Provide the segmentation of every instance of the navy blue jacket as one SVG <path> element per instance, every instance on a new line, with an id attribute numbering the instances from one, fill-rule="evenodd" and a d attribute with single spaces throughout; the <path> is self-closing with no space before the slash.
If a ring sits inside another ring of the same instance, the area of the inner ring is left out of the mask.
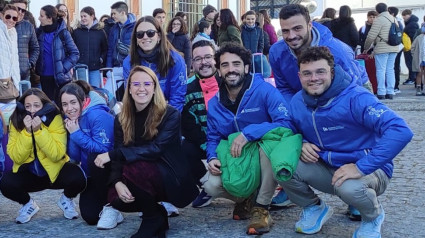
<path id="1" fill-rule="evenodd" d="M 126 58 L 129 53 L 129 49 L 130 45 L 132 32 L 136 22 L 136 18 L 133 14 L 129 13 L 127 22 L 123 25 L 120 23 L 116 23 L 110 30 L 108 38 L 108 47 L 106 65 L 108 67 L 122 67 L 124 59 Z M 128 47 L 127 52 L 123 54 L 123 52 L 118 52 L 118 43 L 120 42 Z"/>
<path id="2" fill-rule="evenodd" d="M 70 70 L 75 66 L 79 58 L 79 52 L 70 34 L 66 28 L 66 23 L 62 20 L 58 20 L 58 27 L 54 34 L 53 42 L 52 47 L 54 67 L 54 77 L 57 85 L 61 86 L 71 81 L 72 77 Z M 37 74 L 41 75 L 42 69 L 44 68 L 43 61 L 43 55 L 42 50 L 44 46 L 44 33 L 41 27 L 39 27 L 37 36 L 40 49 L 40 55 L 37 61 L 36 68 Z"/>
<path id="3" fill-rule="evenodd" d="M 170 42 L 174 47 L 175 49 L 184 54 L 184 58 L 186 66 L 188 76 L 190 73 L 192 57 L 192 45 L 190 40 L 187 35 L 180 32 L 175 33 L 169 32 L 168 34 L 167 32 L 167 37 Z"/>
<path id="4" fill-rule="evenodd" d="M 253 27 L 255 28 L 250 28 L 248 27 L 244 24 L 242 27 L 241 37 L 243 44 L 243 46 L 251 51 L 251 53 L 263 53 L 264 45 L 264 38 L 263 34 L 264 34 L 263 30 L 257 26 Z"/>
<path id="5" fill-rule="evenodd" d="M 17 30 L 18 40 L 19 63 L 21 78 L 21 80 L 25 80 L 29 75 L 30 68 L 35 66 L 40 52 L 40 48 L 37 39 L 36 33 L 33 25 L 29 22 L 25 20 L 20 21 L 22 22 L 17 22 L 15 26 L 16 32 Z"/>
<path id="6" fill-rule="evenodd" d="M 336 66 L 334 78 L 332 84 L 337 80 L 346 80 L 348 86 L 335 96 L 325 100 L 316 107 L 307 106 L 305 97 L 302 90 L 295 94 L 290 104 L 290 110 L 291 118 L 298 132 L 302 134 L 304 140 L 317 146 L 322 150 L 318 153 L 323 161 L 333 167 L 338 168 L 346 164 L 355 163 L 359 171 L 364 175 L 368 175 L 378 169 L 382 169 L 388 177 L 392 178 L 393 166 L 393 159 L 407 144 L 412 139 L 413 134 L 403 119 L 381 102 L 371 93 L 361 86 L 357 85 L 341 67 Z"/>

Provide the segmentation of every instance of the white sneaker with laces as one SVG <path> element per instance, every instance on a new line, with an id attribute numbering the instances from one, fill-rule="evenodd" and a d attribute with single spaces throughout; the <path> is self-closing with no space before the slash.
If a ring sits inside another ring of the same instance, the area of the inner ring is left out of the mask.
<path id="1" fill-rule="evenodd" d="M 39 207 L 32 198 L 30 201 L 22 207 L 19 211 L 19 215 L 16 219 L 17 224 L 21 224 L 29 222 L 34 215 L 39 211 Z"/>
<path id="2" fill-rule="evenodd" d="M 100 218 L 97 224 L 97 229 L 102 230 L 112 229 L 116 227 L 118 224 L 122 223 L 124 219 L 121 213 L 108 204 L 103 207 L 103 209 L 99 215 Z"/>
<path id="3" fill-rule="evenodd" d="M 63 193 L 60 198 L 57 203 L 57 204 L 61 209 L 64 213 L 64 217 L 68 219 L 74 219 L 78 218 L 78 213 L 76 210 L 76 206 L 72 198 L 68 198 Z"/>
<path id="4" fill-rule="evenodd" d="M 178 208 L 176 208 L 173 204 L 166 202 L 160 202 L 160 203 L 166 210 L 168 214 L 168 217 L 174 217 L 179 216 L 179 213 Z"/>

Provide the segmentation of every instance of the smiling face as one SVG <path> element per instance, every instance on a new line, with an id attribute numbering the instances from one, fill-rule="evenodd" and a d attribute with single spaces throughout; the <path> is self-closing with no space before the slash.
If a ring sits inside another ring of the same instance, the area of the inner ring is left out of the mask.
<path id="1" fill-rule="evenodd" d="M 219 73 L 219 74 L 224 80 L 228 88 L 231 89 L 239 88 L 243 83 L 245 76 L 245 74 L 248 74 L 249 70 L 249 65 L 244 65 L 244 63 L 242 59 L 238 55 L 231 53 L 227 52 L 220 56 L 220 68 L 218 69 Z"/>
<path id="2" fill-rule="evenodd" d="M 6 25 L 8 29 L 15 27 L 15 25 L 18 20 L 18 12 L 14 10 L 6 10 L 3 16 L 3 21 Z"/>
<path id="3" fill-rule="evenodd" d="M 24 104 L 25 108 L 29 113 L 30 111 L 31 116 L 33 117 L 35 113 L 42 109 L 43 105 L 43 104 L 38 96 L 34 95 L 28 95 L 25 99 Z"/>
<path id="4" fill-rule="evenodd" d="M 90 27 L 93 25 L 94 20 L 94 16 L 90 16 L 90 15 L 84 12 L 81 12 L 80 15 L 81 21 L 81 25 L 85 26 Z"/>
<path id="5" fill-rule="evenodd" d="M 62 107 L 62 109 L 65 114 L 65 116 L 72 120 L 78 119 L 81 113 L 81 106 L 79 101 L 75 95 L 66 93 L 63 93 L 61 97 Z"/>
<path id="6" fill-rule="evenodd" d="M 201 46 L 203 47 L 198 47 L 193 50 L 193 61 L 192 59 L 193 64 L 192 65 L 195 73 L 196 73 L 202 77 L 205 78 L 212 76 L 216 71 L 215 65 L 216 63 L 214 59 L 214 50 L 209 46 Z M 201 61 L 198 60 L 201 59 Z"/>
<path id="7" fill-rule="evenodd" d="M 12 5 L 18 8 L 18 22 L 22 21 L 24 17 L 27 7 L 28 6 L 24 3 L 13 3 Z"/>
<path id="8" fill-rule="evenodd" d="M 146 107 L 151 101 L 154 94 L 155 87 L 156 87 L 154 82 L 153 80 L 147 73 L 143 72 L 135 72 L 132 76 L 129 84 L 131 97 L 132 97 L 135 103 L 136 109 L 137 111 L 141 111 L 146 108 Z"/>
<path id="9" fill-rule="evenodd" d="M 255 24 L 256 16 L 254 15 L 246 15 L 245 19 L 245 23 L 249 26 L 254 26 Z"/>
<path id="10" fill-rule="evenodd" d="M 280 23 L 282 32 L 282 36 L 285 41 L 290 48 L 296 51 L 304 48 L 309 46 L 311 42 L 311 30 L 312 24 L 311 22 L 307 23 L 303 15 L 299 14 L 291 17 L 287 19 L 280 19 Z"/>
<path id="11" fill-rule="evenodd" d="M 328 63 L 325 59 L 320 59 L 322 60 L 307 62 L 309 63 L 301 63 L 300 66 L 299 76 L 302 87 L 309 95 L 316 96 L 320 96 L 331 86 L 333 74 L 331 68 Z"/>
<path id="12" fill-rule="evenodd" d="M 141 39 L 137 38 L 137 45 L 142 49 L 144 53 L 149 53 L 153 51 L 153 50 L 157 45 L 160 41 L 159 33 L 158 32 L 153 35 L 153 37 L 148 37 L 148 34 L 145 32 L 151 30 L 152 31 L 157 31 L 157 30 L 153 24 L 148 22 L 142 22 L 137 26 L 136 30 L 136 34 L 138 32 L 144 31 L 145 33 Z"/>

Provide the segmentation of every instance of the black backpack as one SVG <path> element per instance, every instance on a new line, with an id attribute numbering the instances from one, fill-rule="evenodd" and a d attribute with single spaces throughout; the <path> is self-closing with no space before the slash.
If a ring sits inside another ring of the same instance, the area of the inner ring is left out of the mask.
<path id="1" fill-rule="evenodd" d="M 394 18 L 394 22 L 392 22 L 387 18 L 391 23 L 391 26 L 388 35 L 388 40 L 386 43 L 389 45 L 393 46 L 397 46 L 402 43 L 402 33 L 398 25 L 396 23 Z"/>

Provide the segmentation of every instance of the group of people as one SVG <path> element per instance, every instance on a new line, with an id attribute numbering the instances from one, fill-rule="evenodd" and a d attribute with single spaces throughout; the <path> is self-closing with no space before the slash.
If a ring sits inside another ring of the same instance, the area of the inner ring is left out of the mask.
<path id="1" fill-rule="evenodd" d="M 16 223 L 27 223 L 40 209 L 29 193 L 49 189 L 64 189 L 57 203 L 68 220 L 80 216 L 90 225 L 96 225 L 98 229 L 112 229 L 125 220 L 120 212 L 142 212 L 142 221 L 138 230 L 132 237 L 165 237 L 169 224 L 170 206 L 185 207 L 191 203 L 196 208 L 207 206 L 216 198 L 228 198 L 236 203 L 231 217 L 235 220 L 249 220 L 246 231 L 251 236 L 269 232 L 273 223 L 269 210 L 277 185 L 282 188 L 281 192 L 302 209 L 302 215 L 295 225 L 296 232 L 307 234 L 318 233 L 334 211 L 311 188 L 339 196 L 345 203 L 357 211 L 362 222 L 352 237 L 381 237 L 381 226 L 386 215 L 377 197 L 385 191 L 393 172 L 393 160 L 412 138 L 412 132 L 404 121 L 367 89 L 369 81 L 365 68 L 356 61 L 352 47 L 335 38 L 329 28 L 311 19 L 307 8 L 299 4 L 285 5 L 278 14 L 283 40 L 277 41 L 272 28 L 267 29 L 266 24 L 270 24 L 266 12 L 261 15 L 249 10 L 243 17 L 244 23 L 240 27 L 229 8 L 218 11 L 209 5 L 204 8 L 202 19 L 196 23 L 192 37 L 188 36 L 185 13 L 178 13 L 165 28 L 166 12 L 157 8 L 152 15 L 136 19 L 123 1 L 111 5 L 111 15 L 114 22 L 107 35 L 95 18 L 93 7 L 86 7 L 81 10 L 79 28 L 69 29 L 67 20 L 52 6 L 44 6 L 40 12 L 41 29 L 35 30 L 39 45 L 52 44 L 54 48 L 42 47 L 34 71 L 40 75 L 41 89 L 33 86 L 19 97 L 9 123 L 9 139 L 6 150 L 14 164 L 12 170 L 3 172 L 0 182 L 0 190 L 5 197 L 22 205 Z M 124 87 L 121 112 L 114 117 L 104 97 L 96 91 L 100 75 L 97 71 L 104 62 L 114 69 L 113 74 L 124 79 Z M 264 81 L 263 74 L 253 73 L 253 53 L 267 53 L 277 88 Z M 72 68 L 79 62 L 87 64 L 93 76 L 89 82 L 83 80 L 71 81 Z M 0 23 L 17 17 L 23 6 L 6 6 Z M 79 213 L 73 200 L 79 195 Z M 366 47 L 374 40 L 367 35 Z M 257 16 L 265 22 L 256 24 Z M 379 2 L 377 10 L 386 5 Z M 13 31 L 4 37 L 13 37 Z"/>

